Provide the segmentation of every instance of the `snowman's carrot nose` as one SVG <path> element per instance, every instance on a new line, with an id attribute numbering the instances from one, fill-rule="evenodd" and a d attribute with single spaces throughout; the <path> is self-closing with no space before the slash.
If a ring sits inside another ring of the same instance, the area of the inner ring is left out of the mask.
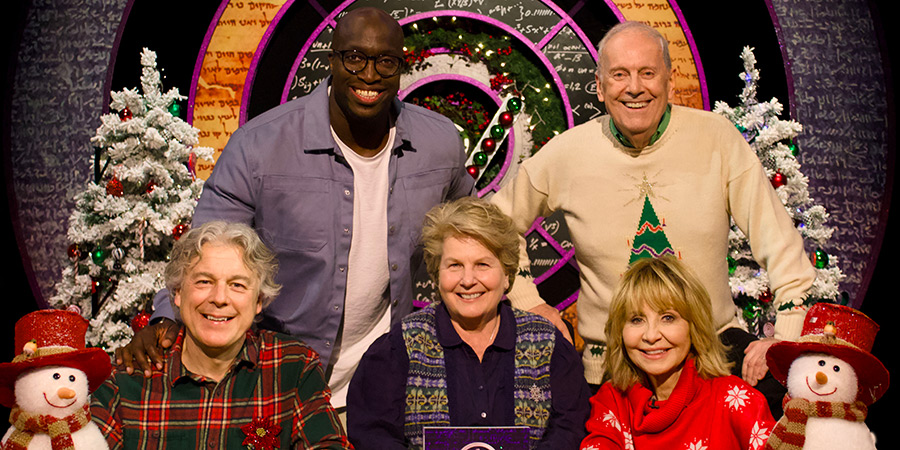
<path id="1" fill-rule="evenodd" d="M 816 377 L 816 381 L 819 385 L 823 385 L 827 383 L 828 381 L 828 377 L 822 372 L 817 372 Z"/>
<path id="2" fill-rule="evenodd" d="M 59 398 L 64 399 L 70 399 L 75 397 L 76 395 L 75 391 L 69 388 L 65 387 L 61 387 L 60 389 L 59 387 L 57 394 Z"/>

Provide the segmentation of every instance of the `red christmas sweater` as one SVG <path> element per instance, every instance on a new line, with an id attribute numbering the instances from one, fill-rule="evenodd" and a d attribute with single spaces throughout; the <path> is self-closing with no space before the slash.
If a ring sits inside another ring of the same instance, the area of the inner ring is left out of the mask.
<path id="1" fill-rule="evenodd" d="M 692 360 L 687 360 L 677 384 L 669 399 L 651 405 L 652 391 L 638 383 L 623 393 L 607 382 L 591 399 L 592 413 L 586 425 L 589 435 L 581 444 L 581 450 L 622 449 L 631 450 L 660 449 L 695 450 L 762 449 L 775 423 L 763 395 L 736 376 L 719 377 L 708 380 L 701 379 L 697 374 Z"/>

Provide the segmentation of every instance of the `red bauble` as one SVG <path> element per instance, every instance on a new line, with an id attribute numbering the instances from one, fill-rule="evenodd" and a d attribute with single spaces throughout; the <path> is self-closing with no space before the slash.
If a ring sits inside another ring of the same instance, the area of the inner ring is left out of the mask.
<path id="1" fill-rule="evenodd" d="M 83 258 L 85 255 L 78 244 L 73 243 L 68 247 L 67 252 L 69 259 L 73 262 L 77 261 Z"/>
<path id="2" fill-rule="evenodd" d="M 135 333 L 139 332 L 142 329 L 148 325 L 150 320 L 151 315 L 147 312 L 142 311 L 135 316 L 131 321 L 131 327 Z"/>
<path id="3" fill-rule="evenodd" d="M 498 121 L 501 125 L 505 127 L 509 127 L 513 122 L 514 118 L 512 114 L 508 112 L 504 112 L 499 116 Z"/>
<path id="4" fill-rule="evenodd" d="M 772 293 L 768 290 L 759 296 L 759 300 L 764 303 L 771 303 L 773 299 L 773 297 Z"/>
<path id="5" fill-rule="evenodd" d="M 123 187 L 121 182 L 118 178 L 114 177 L 109 180 L 106 186 L 106 190 L 107 194 L 116 197 L 122 197 L 124 192 Z"/>
<path id="6" fill-rule="evenodd" d="M 477 178 L 477 177 L 479 173 L 479 168 L 476 166 L 472 165 L 467 167 L 467 171 L 473 178 Z"/>
<path id="7" fill-rule="evenodd" d="M 491 138 L 487 138 L 482 141 L 482 142 L 481 146 L 484 151 L 488 153 L 489 153 L 493 152 L 496 148 L 496 141 Z"/>
<path id="8" fill-rule="evenodd" d="M 777 188 L 785 185 L 786 183 L 786 178 L 782 173 L 778 172 L 772 177 L 771 182 L 774 188 Z"/>
<path id="9" fill-rule="evenodd" d="M 179 240 L 181 236 L 189 230 L 189 226 L 185 224 L 178 224 L 173 230 L 172 234 L 175 240 Z"/>
<path id="10" fill-rule="evenodd" d="M 125 121 L 129 120 L 133 118 L 133 115 L 129 108 L 125 107 L 118 114 L 119 117 L 121 121 Z"/>
<path id="11" fill-rule="evenodd" d="M 156 186 L 156 183 L 152 180 L 150 180 L 147 185 L 146 188 L 146 193 L 149 194 L 153 192 Z"/>

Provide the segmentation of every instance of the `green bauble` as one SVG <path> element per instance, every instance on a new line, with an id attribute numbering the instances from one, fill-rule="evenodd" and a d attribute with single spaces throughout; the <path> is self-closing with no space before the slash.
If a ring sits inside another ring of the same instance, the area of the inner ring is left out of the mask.
<path id="1" fill-rule="evenodd" d="M 173 102 L 169 107 L 168 110 L 172 116 L 179 117 L 180 119 L 181 115 L 181 111 L 182 109 L 181 107 L 177 102 Z"/>
<path id="2" fill-rule="evenodd" d="M 103 263 L 107 256 L 107 253 L 102 249 L 98 248 L 91 252 L 91 256 L 92 260 L 95 264 L 99 266 Z"/>
<path id="3" fill-rule="evenodd" d="M 729 256 L 728 255 L 727 260 L 729 275 L 733 275 L 737 267 L 737 262 L 733 257 Z"/>
<path id="4" fill-rule="evenodd" d="M 513 97 L 508 100 L 506 105 L 508 110 L 514 113 L 516 113 L 520 111 L 522 107 L 522 100 L 517 97 Z"/>
<path id="5" fill-rule="evenodd" d="M 503 126 L 499 125 L 493 125 L 490 130 L 490 134 L 494 139 L 499 140 L 503 138 L 505 134 L 505 129 Z"/>
<path id="6" fill-rule="evenodd" d="M 813 255 L 812 261 L 815 267 L 821 269 L 827 267 L 829 258 L 828 254 L 824 250 L 820 249 L 816 249 Z"/>
<path id="7" fill-rule="evenodd" d="M 480 167 L 484 166 L 487 162 L 488 160 L 488 156 L 486 153 L 482 152 L 476 152 L 473 157 L 473 161 L 475 165 Z"/>

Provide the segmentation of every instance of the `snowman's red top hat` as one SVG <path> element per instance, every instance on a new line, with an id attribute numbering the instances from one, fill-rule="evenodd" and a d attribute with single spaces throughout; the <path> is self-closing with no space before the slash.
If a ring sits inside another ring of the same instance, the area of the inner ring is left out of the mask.
<path id="1" fill-rule="evenodd" d="M 774 344 L 767 352 L 767 364 L 774 377 L 785 385 L 791 363 L 798 357 L 806 353 L 824 353 L 840 358 L 852 366 L 856 372 L 859 385 L 858 400 L 870 405 L 883 395 L 889 385 L 889 373 L 882 363 L 870 353 L 879 326 L 870 318 L 861 312 L 850 307 L 826 303 L 817 303 L 810 308 L 806 316 L 800 338 L 795 342 L 784 341 Z"/>
<path id="2" fill-rule="evenodd" d="M 88 379 L 89 391 L 93 392 L 111 373 L 111 361 L 106 352 L 98 348 L 85 348 L 85 335 L 88 325 L 87 321 L 75 312 L 59 310 L 40 310 L 28 314 L 20 319 L 15 325 L 15 347 L 17 354 L 11 363 L 0 363 L 0 404 L 11 408 L 15 403 L 15 383 L 19 375 L 31 370 L 52 366 L 63 366 L 78 369 L 85 373 Z"/>

